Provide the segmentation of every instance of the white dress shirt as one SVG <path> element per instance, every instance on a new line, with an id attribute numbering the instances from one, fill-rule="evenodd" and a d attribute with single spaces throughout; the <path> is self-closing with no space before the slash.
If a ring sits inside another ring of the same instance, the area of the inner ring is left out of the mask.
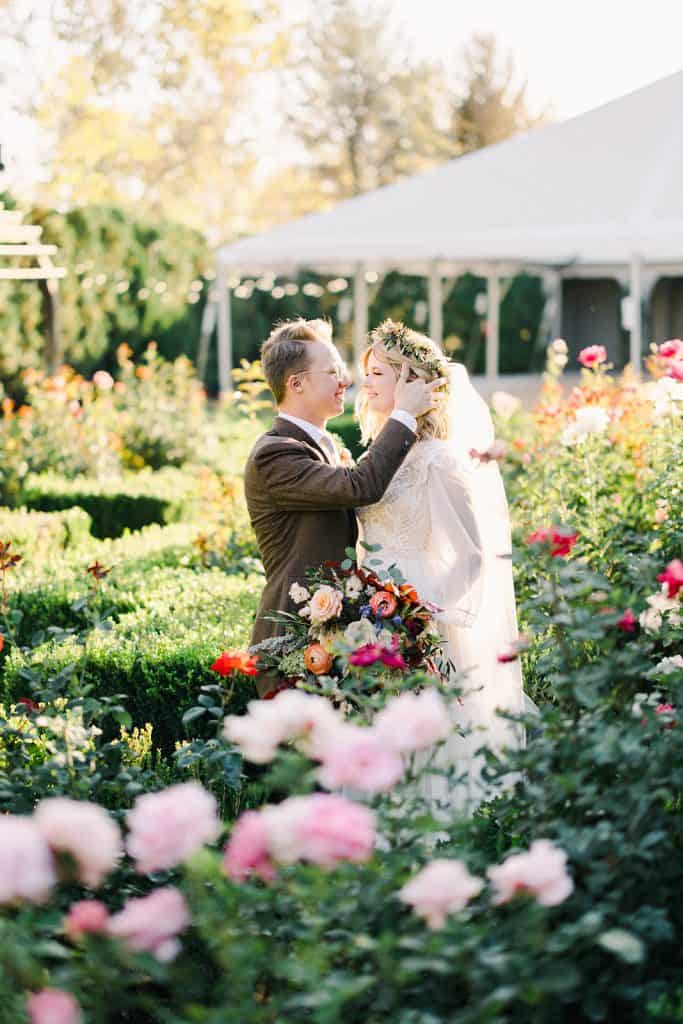
<path id="1" fill-rule="evenodd" d="M 293 423 L 309 435 L 314 442 L 330 453 L 334 452 L 333 458 L 335 463 L 338 463 L 338 455 L 333 441 L 328 433 L 310 422 L 278 410 L 278 416 Z M 398 409 L 392 411 L 390 418 L 396 419 L 415 434 L 417 430 L 417 420 L 407 411 Z"/>

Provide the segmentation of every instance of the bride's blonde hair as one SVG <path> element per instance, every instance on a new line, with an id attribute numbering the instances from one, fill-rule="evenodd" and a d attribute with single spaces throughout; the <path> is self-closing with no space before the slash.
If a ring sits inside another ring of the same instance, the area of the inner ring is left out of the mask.
<path id="1" fill-rule="evenodd" d="M 360 365 L 364 375 L 367 371 L 368 361 L 372 353 L 392 368 L 397 379 L 405 363 L 409 369 L 409 377 L 419 377 L 429 382 L 440 377 L 448 378 L 448 361 L 437 344 L 427 336 L 412 330 L 400 322 L 386 320 L 371 332 L 368 346 L 361 356 Z M 360 425 L 362 442 L 366 444 L 377 436 L 386 420 L 386 415 L 371 411 L 365 390 L 361 387 L 355 405 L 356 414 Z M 417 435 L 419 440 L 448 438 L 448 419 L 444 408 L 433 409 L 418 418 Z"/>

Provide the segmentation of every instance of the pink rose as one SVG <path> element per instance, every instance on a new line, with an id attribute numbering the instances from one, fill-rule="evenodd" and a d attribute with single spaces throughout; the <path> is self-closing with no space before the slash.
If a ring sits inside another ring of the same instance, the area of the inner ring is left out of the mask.
<path id="1" fill-rule="evenodd" d="M 359 667 L 367 667 L 372 665 L 382 658 L 382 647 L 378 644 L 367 644 L 360 647 L 349 655 L 348 660 L 350 664 Z"/>
<path id="2" fill-rule="evenodd" d="M 94 373 L 92 380 L 97 389 L 103 391 L 110 391 L 114 386 L 114 381 L 111 375 L 107 371 L 99 370 Z"/>
<path id="3" fill-rule="evenodd" d="M 122 845 L 119 827 L 103 808 L 93 803 L 60 797 L 44 799 L 37 805 L 33 819 L 53 852 L 71 857 L 75 863 L 78 879 L 91 888 L 96 888 L 115 867 L 122 854 Z"/>
<path id="4" fill-rule="evenodd" d="M 669 359 L 683 359 L 683 340 L 679 339 L 672 339 L 663 343 L 659 346 L 658 353 L 662 358 Z"/>
<path id="5" fill-rule="evenodd" d="M 407 667 L 405 660 L 398 649 L 398 644 L 395 644 L 393 648 L 382 647 L 380 659 L 385 666 L 392 669 L 405 670 Z"/>
<path id="6" fill-rule="evenodd" d="M 573 890 L 573 882 L 566 869 L 566 853 L 547 840 L 537 840 L 532 843 L 529 851 L 509 856 L 502 864 L 488 869 L 487 874 L 496 889 L 495 903 L 499 904 L 509 902 L 517 893 L 528 893 L 534 896 L 541 905 L 552 906 L 563 902 Z"/>
<path id="7" fill-rule="evenodd" d="M 374 730 L 345 724 L 335 732 L 320 757 L 323 764 L 317 776 L 324 787 L 331 789 L 347 786 L 371 793 L 384 792 L 392 788 L 404 773 L 404 764 L 402 759 Z"/>
<path id="8" fill-rule="evenodd" d="M 312 749 L 319 743 L 324 743 L 325 737 L 338 726 L 339 718 L 327 698 L 290 689 L 277 694 L 271 701 L 251 701 L 248 706 L 248 715 L 226 717 L 223 732 L 225 737 L 239 746 L 244 757 L 254 763 L 269 763 L 276 755 L 278 746 L 282 743 L 293 740 L 303 741 L 306 750 Z"/>
<path id="9" fill-rule="evenodd" d="M 408 752 L 426 748 L 445 739 L 451 734 L 452 726 L 447 706 L 436 690 L 428 688 L 419 694 L 405 693 L 392 699 L 377 715 L 374 722 L 374 727 L 380 737 L 389 748 L 401 752 Z"/>
<path id="10" fill-rule="evenodd" d="M 276 876 L 275 868 L 270 858 L 266 820 L 262 814 L 256 811 L 246 811 L 236 822 L 226 846 L 223 864 L 225 872 L 232 881 L 242 882 L 253 873 L 265 881 L 272 881 Z"/>
<path id="11" fill-rule="evenodd" d="M 341 613 L 343 598 L 343 594 L 335 588 L 326 584 L 322 584 L 312 596 L 308 606 L 310 613 L 311 621 L 315 623 L 321 623 L 337 617 Z"/>
<path id="12" fill-rule="evenodd" d="M 217 814 L 217 805 L 214 797 L 197 782 L 192 781 L 171 786 L 161 792 L 145 794 L 136 799 L 133 809 L 127 813 L 127 823 L 130 830 L 126 845 L 129 855 L 136 860 L 136 869 L 141 873 L 149 873 L 174 867 L 186 861 L 205 844 L 215 842 L 223 828 Z"/>
<path id="13" fill-rule="evenodd" d="M 130 949 L 140 952 L 150 952 L 158 961 L 167 962 L 175 958 L 181 947 L 176 937 L 190 925 L 191 919 L 185 899 L 178 889 L 169 886 L 160 888 L 143 898 L 130 899 L 121 911 L 110 918 L 107 931 L 110 936 L 120 940 Z"/>
<path id="14" fill-rule="evenodd" d="M 437 859 L 431 862 L 400 890 L 399 899 L 413 907 L 415 913 L 424 918 L 430 930 L 442 928 L 445 923 L 447 915 L 462 910 L 470 900 L 480 892 L 483 886 L 482 880 L 470 874 L 463 862 L 458 860 Z"/>
<path id="15" fill-rule="evenodd" d="M 33 821 L 27 817 L 0 814 L 0 905 L 24 901 L 42 904 L 48 897 L 51 889 L 56 882 L 56 872 L 53 857 L 45 839 Z"/>
<path id="16" fill-rule="evenodd" d="M 261 813 L 264 817 L 268 833 L 268 846 L 274 860 L 283 863 L 292 863 L 303 860 L 330 867 L 340 861 L 361 861 L 369 859 L 374 847 L 375 829 L 373 812 L 340 796 L 329 794 L 314 794 L 309 796 L 292 797 L 275 806 L 265 807 Z"/>
<path id="17" fill-rule="evenodd" d="M 375 840 L 375 820 L 372 811 L 343 797 L 330 794 L 314 794 L 301 799 L 307 801 L 306 813 L 298 825 L 298 840 L 300 844 L 302 858 L 318 865 L 331 866 L 343 861 L 362 862 L 371 858 Z"/>
<path id="18" fill-rule="evenodd" d="M 80 1006 L 71 994 L 59 989 L 46 988 L 29 996 L 27 1000 L 27 1009 L 31 1024 L 81 1024 L 82 1018 Z"/>
<path id="19" fill-rule="evenodd" d="M 63 924 L 64 933 L 73 941 L 86 933 L 96 934 L 105 931 L 109 918 L 108 910 L 104 904 L 97 900 L 82 900 L 72 904 L 65 918 Z"/>
<path id="20" fill-rule="evenodd" d="M 578 358 L 580 363 L 585 367 L 595 367 L 605 362 L 607 358 L 606 350 L 604 346 L 594 345 L 585 348 L 580 351 Z"/>
<path id="21" fill-rule="evenodd" d="M 669 361 L 667 368 L 666 376 L 671 378 L 676 381 L 683 382 L 683 359 L 673 359 Z"/>

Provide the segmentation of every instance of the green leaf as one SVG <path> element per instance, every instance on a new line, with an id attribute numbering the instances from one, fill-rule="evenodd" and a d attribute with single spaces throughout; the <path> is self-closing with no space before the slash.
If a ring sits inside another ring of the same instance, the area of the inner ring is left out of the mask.
<path id="1" fill-rule="evenodd" d="M 196 706 L 194 706 L 184 713 L 182 717 L 183 724 L 188 724 L 205 714 L 207 708 Z"/>
<path id="2" fill-rule="evenodd" d="M 615 928 L 603 932 L 597 940 L 600 945 L 627 963 L 640 963 L 644 958 L 645 949 L 641 940 L 633 934 L 623 929 Z"/>

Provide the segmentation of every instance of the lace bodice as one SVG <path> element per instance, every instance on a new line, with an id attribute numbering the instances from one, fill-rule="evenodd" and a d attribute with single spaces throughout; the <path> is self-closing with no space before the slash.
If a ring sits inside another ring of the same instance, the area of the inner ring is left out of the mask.
<path id="1" fill-rule="evenodd" d="M 471 493 L 472 467 L 458 458 L 447 442 L 434 440 L 416 443 L 408 454 L 379 503 L 358 510 L 362 541 L 380 546 L 379 552 L 372 554 L 369 564 L 375 566 L 375 559 L 385 569 L 394 563 L 424 597 L 436 603 L 450 621 L 465 624 L 472 620 L 479 600 L 482 550 Z"/>
<path id="2" fill-rule="evenodd" d="M 426 549 L 430 527 L 429 505 L 425 498 L 425 490 L 430 464 L 435 456 L 433 446 L 444 442 L 416 442 L 394 476 L 382 499 L 374 505 L 361 508 L 357 513 L 362 529 L 362 539 L 369 543 L 382 545 L 382 549 L 401 552 L 406 556 L 412 556 Z"/>

